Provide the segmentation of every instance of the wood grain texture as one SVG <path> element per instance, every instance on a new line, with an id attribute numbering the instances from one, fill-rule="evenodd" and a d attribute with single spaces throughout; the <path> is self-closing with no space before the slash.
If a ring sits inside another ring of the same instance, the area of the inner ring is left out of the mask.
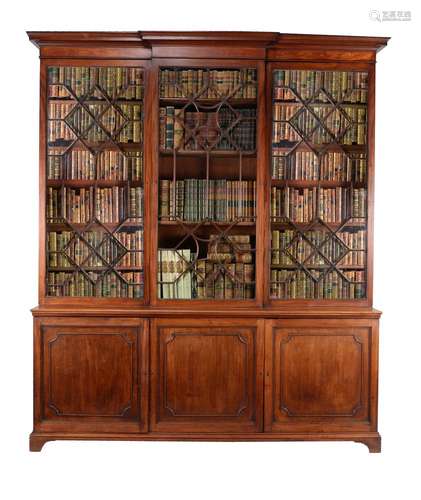
<path id="1" fill-rule="evenodd" d="M 182 431 L 188 429 L 193 432 L 242 431 L 257 431 L 261 429 L 262 413 L 263 338 L 261 322 L 234 320 L 209 320 L 206 327 L 200 326 L 197 321 L 179 320 L 157 320 L 153 322 L 151 343 L 152 361 L 152 384 L 155 389 L 152 394 L 151 412 L 152 410 L 151 429 L 155 431 Z"/>
<path id="2" fill-rule="evenodd" d="M 136 361 L 135 340 L 134 336 L 116 332 L 105 333 L 100 331 L 82 329 L 77 332 L 74 328 L 69 332 L 58 329 L 45 338 L 45 355 L 46 360 L 45 371 L 48 377 L 49 395 L 46 406 L 59 416 L 100 416 L 123 417 L 132 410 L 132 395 L 137 392 L 136 377 Z"/>
<path id="3" fill-rule="evenodd" d="M 266 322 L 265 365 L 265 430 L 271 432 L 318 431 L 377 430 L 376 405 L 371 396 L 373 388 L 377 383 L 378 371 L 377 360 L 372 357 L 372 349 L 376 350 L 377 340 L 376 332 L 377 326 L 375 321 L 367 320 L 325 320 L 316 321 L 302 320 L 275 320 Z"/>
<path id="4" fill-rule="evenodd" d="M 145 322 L 131 319 L 123 320 L 104 319 L 63 321 L 60 317 L 37 322 L 35 326 L 35 430 L 51 431 L 65 429 L 70 425 L 72 429 L 89 430 L 110 430 L 134 432 L 143 432 L 147 430 L 148 393 L 148 326 Z"/>

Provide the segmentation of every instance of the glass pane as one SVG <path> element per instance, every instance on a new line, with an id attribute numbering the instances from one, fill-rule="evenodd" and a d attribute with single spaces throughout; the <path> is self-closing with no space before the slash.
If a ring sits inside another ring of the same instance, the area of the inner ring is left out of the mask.
<path id="1" fill-rule="evenodd" d="M 357 299 L 366 298 L 367 262 L 367 108 L 368 72 L 296 70 L 280 70 L 273 70 L 272 81 L 272 122 L 271 207 L 271 298 L 278 299 Z"/>
<path id="2" fill-rule="evenodd" d="M 158 267 L 157 285 L 159 299 L 253 299 L 255 294 L 256 182 L 256 131 L 257 69 L 163 68 L 160 72 L 160 145 L 159 178 Z"/>
<path id="3" fill-rule="evenodd" d="M 143 144 L 143 69 L 131 67 L 55 67 L 48 67 L 47 174 L 47 295 L 52 296 L 126 297 L 143 298 Z"/>

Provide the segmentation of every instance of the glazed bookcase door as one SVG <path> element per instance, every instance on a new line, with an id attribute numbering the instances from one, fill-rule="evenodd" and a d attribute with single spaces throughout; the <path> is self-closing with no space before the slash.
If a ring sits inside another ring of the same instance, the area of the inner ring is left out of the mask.
<path id="1" fill-rule="evenodd" d="M 93 65 L 49 65 L 46 69 L 46 151 L 45 172 L 46 194 L 45 198 L 46 258 L 45 288 L 47 297 L 85 297 L 131 299 L 144 300 L 144 169 L 143 136 L 145 68 L 135 65 Z"/>
<path id="2" fill-rule="evenodd" d="M 370 198 L 368 181 L 370 172 L 369 143 L 369 104 L 370 86 L 368 70 L 292 69 L 277 66 L 270 69 L 271 95 L 270 216 L 271 247 L 270 262 L 270 300 L 338 301 L 367 302 L 370 292 L 368 263 Z"/>
<path id="3" fill-rule="evenodd" d="M 257 145 L 259 72 L 256 65 L 248 64 L 243 67 L 218 66 L 215 61 L 212 66 L 161 66 L 158 73 L 159 101 L 158 232 L 156 295 L 159 300 L 187 299 L 204 302 L 218 300 L 233 303 L 249 302 L 257 298 L 256 267 L 259 253 L 256 249 L 257 219 L 258 143 Z"/>

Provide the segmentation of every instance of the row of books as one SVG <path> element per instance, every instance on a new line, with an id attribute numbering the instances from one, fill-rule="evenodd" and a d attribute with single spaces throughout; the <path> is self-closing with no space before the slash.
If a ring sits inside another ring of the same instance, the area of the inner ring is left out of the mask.
<path id="1" fill-rule="evenodd" d="M 59 232 L 53 231 L 48 232 L 47 236 L 48 262 L 49 268 L 73 267 L 75 263 L 84 267 L 82 268 L 91 268 L 104 267 L 108 264 L 115 264 L 118 268 L 131 267 L 143 267 L 143 230 L 129 231 L 120 231 L 114 234 L 117 242 L 109 238 L 108 234 L 98 231 L 88 231 L 83 232 L 83 240 L 78 238 L 74 238 L 75 234 L 70 231 L 63 231 Z"/>
<path id="2" fill-rule="evenodd" d="M 161 220 L 168 220 L 176 218 L 183 220 L 202 220 L 207 218 L 217 221 L 230 221 L 238 218 L 251 219 L 255 217 L 256 203 L 256 181 L 234 181 L 223 179 L 218 180 L 194 179 L 186 179 L 174 181 L 164 179 L 159 182 L 159 216 Z"/>
<path id="3" fill-rule="evenodd" d="M 331 180 L 341 182 L 348 182 L 352 181 L 361 183 L 366 181 L 367 167 L 367 159 L 365 153 L 356 153 L 352 157 L 340 152 L 327 152 L 318 157 L 312 151 L 296 151 L 290 155 L 272 156 L 272 178 L 286 180 Z"/>
<path id="4" fill-rule="evenodd" d="M 288 186 L 286 187 L 272 187 L 271 194 L 271 216 L 274 218 L 285 216 L 295 222 L 302 223 L 310 222 L 318 216 L 328 223 L 338 223 L 350 217 L 358 218 L 362 218 L 366 217 L 367 204 L 367 192 L 365 188 L 351 189 L 347 187 L 325 188 L 293 188 Z"/>
<path id="5" fill-rule="evenodd" d="M 113 98 L 117 97 L 123 99 L 141 99 L 143 95 L 143 70 L 140 68 L 116 67 L 63 67 L 65 66 L 55 67 L 48 67 L 49 97 L 53 97 L 68 98 L 70 95 L 65 87 L 70 88 L 77 97 L 85 96 L 86 97 L 95 96 L 92 90 L 96 84 L 109 96 Z"/>
<path id="6" fill-rule="evenodd" d="M 229 96 L 233 98 L 256 98 L 257 94 L 257 88 L 256 83 L 257 73 L 255 69 L 196 69 L 162 69 L 160 72 L 160 98 L 189 98 L 193 96 L 203 99 L 205 98 L 220 99 L 222 97 Z"/>
<path id="7" fill-rule="evenodd" d="M 340 144 L 347 145 L 365 145 L 367 127 L 365 121 L 349 121 L 343 114 L 334 112 L 320 125 L 310 113 L 302 113 L 294 118 L 290 121 L 283 121 L 273 122 L 272 141 L 274 148 L 282 146 L 284 142 L 294 143 L 299 142 L 304 138 L 315 144 L 329 144 L 336 141 Z M 359 110 L 355 109 L 352 114 L 353 117 Z"/>
<path id="8" fill-rule="evenodd" d="M 271 286 L 270 290 L 271 298 L 278 299 L 360 299 L 365 297 L 366 290 L 365 275 L 365 271 L 348 271 L 342 272 L 347 279 L 343 279 L 338 273 L 334 272 L 329 273 L 316 284 L 304 271 L 276 270 L 271 270 Z M 353 281 L 350 283 L 346 280 Z"/>
<path id="9" fill-rule="evenodd" d="M 53 180 L 104 180 L 127 181 L 125 180 L 138 181 L 143 179 L 143 154 L 139 151 L 130 152 L 130 154 L 123 154 L 115 150 L 104 150 L 93 156 L 90 151 L 82 149 L 73 149 L 63 154 L 63 148 L 58 148 L 50 147 L 48 152 L 49 154 L 47 162 L 47 178 Z"/>
<path id="10" fill-rule="evenodd" d="M 48 137 L 48 142 L 54 142 L 62 140 L 70 140 L 74 139 L 76 135 L 80 136 L 89 141 L 97 142 L 106 140 L 111 136 L 116 138 L 118 142 L 140 142 L 141 138 L 141 106 L 138 104 L 120 104 L 117 109 L 113 107 L 106 109 L 109 105 L 107 101 L 105 104 L 89 104 L 90 115 L 86 110 L 77 107 L 73 112 L 73 104 L 65 103 L 49 102 L 49 108 Z M 94 120 L 91 114 L 98 118 Z"/>
<path id="11" fill-rule="evenodd" d="M 184 299 L 193 297 L 193 286 L 192 273 L 191 266 L 196 254 L 189 249 L 158 249 L 158 297 L 166 299 Z"/>
<path id="12" fill-rule="evenodd" d="M 158 296 L 165 299 L 178 298 L 212 299 L 242 299 L 254 297 L 254 275 L 253 252 L 250 240 L 250 235 L 236 235 L 226 236 L 222 241 L 219 235 L 210 235 L 205 258 L 197 258 L 197 254 L 188 249 L 160 249 L 158 257 Z"/>
<path id="13" fill-rule="evenodd" d="M 299 125 L 300 119 L 304 115 L 306 119 L 302 122 L 305 127 L 315 126 L 319 123 L 315 116 L 331 130 L 334 128 L 345 128 L 338 125 L 345 125 L 350 121 L 356 123 L 366 123 L 367 109 L 366 103 L 354 106 L 350 106 L 345 104 L 341 105 L 337 108 L 334 104 L 323 105 L 313 104 L 308 104 L 310 111 L 300 103 L 293 103 L 275 102 L 273 105 L 273 121 L 293 121 Z"/>
<path id="14" fill-rule="evenodd" d="M 197 262 L 197 270 L 199 274 L 197 278 L 197 299 L 250 299 L 254 297 L 255 290 L 254 277 L 254 265 L 243 263 L 231 263 L 222 265 L 203 260 Z"/>
<path id="15" fill-rule="evenodd" d="M 225 150 L 232 150 L 239 149 L 245 151 L 255 150 L 256 145 L 256 109 L 238 109 L 234 111 L 225 107 L 216 112 L 185 111 L 184 109 L 177 109 L 172 106 L 160 107 L 160 150 L 167 150 L 175 149 L 188 150 L 216 149 Z"/>
<path id="16" fill-rule="evenodd" d="M 320 88 L 324 90 L 334 99 L 352 103 L 367 102 L 368 76 L 368 72 L 332 71 L 294 70 L 275 70 L 273 73 L 273 96 L 275 99 L 288 100 L 296 100 L 295 96 L 288 88 L 292 89 L 304 100 L 320 101 L 324 102 L 328 101 L 326 95 L 320 92 Z"/>
<path id="17" fill-rule="evenodd" d="M 83 272 L 49 272 L 47 276 L 48 296 L 84 297 L 142 298 L 144 294 L 144 277 L 142 272 L 110 272 L 99 278 L 99 273 L 91 271 L 86 273 L 90 278 L 89 280 Z"/>
<path id="18" fill-rule="evenodd" d="M 48 187 L 47 198 L 47 220 L 56 219 L 63 217 L 71 222 L 78 223 L 85 223 L 90 221 L 94 216 L 104 223 L 117 223 L 124 220 L 126 217 L 139 218 L 143 216 L 143 188 L 139 187 L 127 189 L 122 187 L 102 188 L 93 187 L 76 189 L 67 188 L 65 185 L 61 190 L 52 187 Z"/>
<path id="19" fill-rule="evenodd" d="M 344 246 L 329 234 L 325 231 L 315 230 L 305 231 L 305 238 L 296 238 L 297 234 L 294 230 L 273 230 L 271 234 L 271 264 L 278 266 L 297 266 L 296 262 L 304 263 L 305 267 L 322 267 L 327 265 L 325 258 L 334 263 L 338 262 L 338 266 L 343 266 L 356 265 L 361 266 L 365 264 L 366 237 L 366 230 L 348 231 L 339 231 L 336 235 L 344 244 Z M 290 255 L 295 258 L 293 260 Z"/>

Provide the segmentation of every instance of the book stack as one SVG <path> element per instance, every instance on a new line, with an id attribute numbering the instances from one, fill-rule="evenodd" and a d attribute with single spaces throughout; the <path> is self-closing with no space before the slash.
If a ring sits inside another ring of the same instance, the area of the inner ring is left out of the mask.
<path id="1" fill-rule="evenodd" d="M 177 109 L 172 106 L 160 107 L 160 150 L 199 150 L 208 149 L 253 151 L 256 146 L 256 109 L 236 109 L 235 112 L 229 108 L 223 107 L 217 112 L 184 111 L 183 109 Z M 233 125 L 232 129 L 226 132 Z"/>
<path id="2" fill-rule="evenodd" d="M 220 235 L 210 235 L 206 257 L 198 259 L 196 254 L 189 249 L 158 249 L 158 297 L 164 299 L 245 299 L 254 297 L 254 274 L 253 251 L 251 247 L 250 235 L 239 235 L 225 236 L 224 241 L 220 241 Z"/>
<path id="3" fill-rule="evenodd" d="M 158 297 L 164 299 L 185 299 L 192 298 L 193 294 L 191 263 L 194 259 L 195 255 L 190 249 L 158 249 Z"/>
<path id="4" fill-rule="evenodd" d="M 115 67 L 61 67 L 48 67 L 49 98 L 69 98 L 73 92 L 77 97 L 86 96 L 91 100 L 95 97 L 94 86 L 98 85 L 109 97 L 129 100 L 136 99 L 141 99 L 143 96 L 143 70 L 139 68 Z"/>
<path id="5" fill-rule="evenodd" d="M 128 193 L 124 187 L 100 188 L 92 186 L 88 188 L 80 188 L 72 189 L 65 186 L 60 190 L 52 187 L 48 187 L 47 196 L 47 220 L 56 219 L 63 217 L 71 222 L 78 223 L 88 223 L 94 216 L 105 223 L 117 223 L 124 220 L 128 210 L 128 217 L 135 218 L 143 216 L 143 187 L 129 188 Z"/>
<path id="6" fill-rule="evenodd" d="M 309 100 L 327 102 L 328 100 L 326 94 L 320 92 L 321 89 L 336 100 L 340 100 L 349 103 L 367 103 L 368 72 L 332 71 L 296 70 L 275 70 L 273 73 L 273 95 L 274 99 L 298 101 L 296 94 L 303 100 Z M 294 92 L 290 92 L 289 88 L 294 90 Z"/>
<path id="7" fill-rule="evenodd" d="M 367 193 L 365 188 L 352 189 L 347 187 L 325 188 L 295 188 L 287 186 L 288 187 L 272 187 L 271 194 L 271 218 L 277 218 L 286 217 L 295 222 L 300 223 L 307 223 L 318 217 L 329 223 L 338 223 L 350 217 L 361 218 L 366 217 Z"/>
<path id="8" fill-rule="evenodd" d="M 196 266 L 197 271 L 196 280 L 197 299 L 248 299 L 254 297 L 254 274 L 253 253 L 250 240 L 250 235 L 236 235 L 226 236 L 222 242 L 219 235 L 211 235 L 208 247 L 207 258 L 198 260 Z"/>
<path id="9" fill-rule="evenodd" d="M 271 234 L 271 244 L 272 252 L 271 265 L 278 267 L 297 267 L 297 261 L 301 263 L 307 268 L 322 268 L 329 265 L 325 258 L 332 262 L 337 263 L 337 267 L 354 265 L 363 266 L 365 262 L 366 238 L 366 230 L 339 231 L 336 235 L 347 247 L 343 247 L 335 238 L 328 239 L 332 236 L 325 231 L 313 230 L 305 232 L 305 240 L 302 238 L 294 238 L 296 232 L 292 230 L 273 230 Z M 318 247 L 317 252 L 314 247 Z"/>
<path id="10" fill-rule="evenodd" d="M 84 273 L 78 272 L 74 273 L 68 272 L 49 272 L 47 276 L 48 295 L 53 296 L 66 296 L 75 297 L 84 296 L 122 298 L 139 298 L 143 297 L 144 289 L 144 281 L 143 272 L 110 272 L 101 277 L 100 274 L 90 271 L 86 273 L 90 278 L 88 280 Z"/>
<path id="11" fill-rule="evenodd" d="M 254 99 L 257 95 L 257 87 L 256 82 L 257 74 L 256 69 L 248 69 L 230 70 L 186 69 L 163 69 L 160 73 L 160 98 L 186 98 L 192 96 L 196 96 L 201 99 L 219 99 L 223 96 L 229 96 L 233 98 L 246 98 Z"/>
<path id="12" fill-rule="evenodd" d="M 159 182 L 159 216 L 161 220 L 171 220 L 176 218 L 187 221 L 196 221 L 207 219 L 218 221 L 231 221 L 238 218 L 251 220 L 255 217 L 256 197 L 256 181 L 234 181 L 223 179 L 219 180 L 193 179 L 188 179 L 173 181 L 164 179 Z"/>
<path id="13" fill-rule="evenodd" d="M 277 299 L 357 299 L 364 298 L 365 294 L 365 271 L 347 271 L 343 272 L 345 279 L 336 272 L 330 272 L 316 283 L 305 271 L 275 270 L 271 270 L 271 297 Z M 321 277 L 320 273 L 318 277 L 315 270 L 312 275 L 317 279 Z"/>
<path id="14" fill-rule="evenodd" d="M 68 153 L 62 155 L 62 148 L 52 148 L 49 149 L 49 154 L 47 164 L 47 178 L 53 180 L 110 180 L 123 181 L 128 180 L 137 181 L 142 179 L 143 175 L 143 156 L 141 152 L 133 152 L 128 155 L 124 155 L 117 151 L 109 150 L 102 151 L 95 158 L 88 150 L 73 149 Z"/>
<path id="15" fill-rule="evenodd" d="M 72 238 L 75 234 L 67 230 L 59 232 L 53 231 L 49 232 L 47 236 L 48 262 L 49 269 L 60 268 L 70 268 L 74 267 L 74 263 L 81 265 L 85 268 L 92 268 L 105 267 L 111 263 L 115 263 L 118 268 L 139 268 L 143 267 L 143 230 L 137 230 L 135 231 L 121 231 L 114 234 L 115 238 L 121 243 L 122 247 L 103 233 L 96 231 L 85 231 L 83 234 L 83 241 L 78 238 Z"/>

